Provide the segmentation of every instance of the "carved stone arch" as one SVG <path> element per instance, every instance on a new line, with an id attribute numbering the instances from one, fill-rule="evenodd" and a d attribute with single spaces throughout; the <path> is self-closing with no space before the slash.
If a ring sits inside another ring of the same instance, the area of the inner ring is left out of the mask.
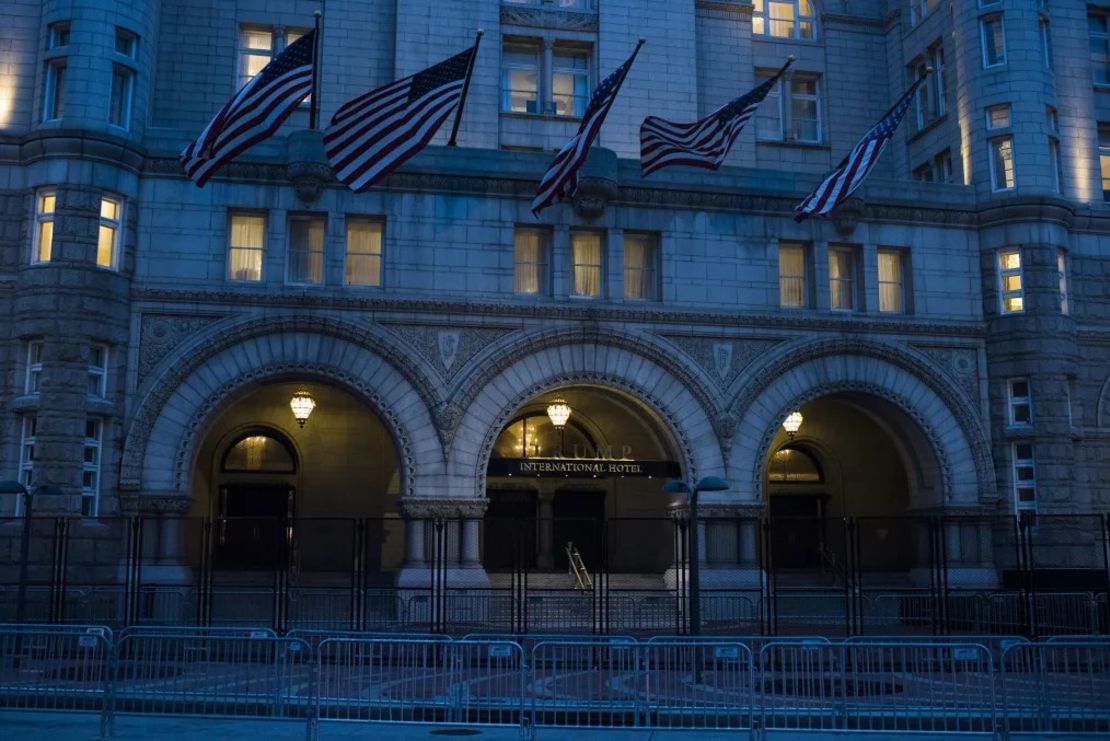
<path id="1" fill-rule="evenodd" d="M 762 464 L 779 423 L 791 411 L 816 398 L 835 393 L 860 393 L 889 401 L 912 420 L 928 440 L 940 468 L 945 501 L 970 506 L 998 497 L 987 430 L 973 411 L 976 407 L 957 386 L 931 367 L 928 358 L 910 348 L 854 338 L 839 338 L 815 341 L 802 341 L 777 348 L 777 352 L 752 372 L 729 408 L 738 421 L 731 461 L 737 465 L 730 475 L 750 485 L 749 495 L 758 502 L 762 495 Z"/>
<path id="2" fill-rule="evenodd" d="M 426 400 L 432 392 L 430 385 L 412 383 L 412 375 L 403 373 L 400 351 L 369 346 L 365 339 L 373 333 L 346 323 L 310 318 L 280 317 L 239 323 L 214 337 L 209 334 L 175 351 L 175 363 L 160 373 L 139 407 L 129 429 L 124 451 L 120 488 L 133 491 L 172 491 L 184 494 L 188 491 L 189 466 L 196 443 L 197 432 L 214 409 L 245 387 L 266 381 L 293 378 L 315 378 L 344 388 L 362 400 L 374 411 L 393 440 L 406 493 L 415 487 L 415 472 L 431 478 L 444 472 L 444 457 Z"/>
<path id="3" fill-rule="evenodd" d="M 487 380 L 470 395 L 449 455 L 450 475 L 463 486 L 470 485 L 475 496 L 484 496 L 486 469 L 496 437 L 517 411 L 532 398 L 552 389 L 573 385 L 601 386 L 623 393 L 649 410 L 661 423 L 672 439 L 686 478 L 711 474 L 723 474 L 724 466 L 713 422 L 694 390 L 661 363 L 625 347 L 575 343 L 553 343 L 529 353 L 515 355 L 495 373 L 486 372 L 478 376 Z"/>
<path id="4" fill-rule="evenodd" d="M 453 410 L 451 441 L 462 416 L 462 410 L 469 409 L 480 393 L 498 376 L 527 356 L 555 349 L 561 362 L 572 359 L 583 369 L 604 370 L 608 367 L 599 357 L 610 350 L 626 351 L 635 361 L 633 365 L 648 361 L 680 383 L 696 399 L 701 410 L 713 423 L 716 430 L 721 413 L 721 400 L 707 392 L 715 385 L 691 362 L 681 362 L 686 357 L 671 344 L 653 336 L 596 327 L 573 327 L 511 335 L 503 342 L 495 343 L 473 359 L 468 369 L 459 375 L 448 390 L 449 405 Z"/>

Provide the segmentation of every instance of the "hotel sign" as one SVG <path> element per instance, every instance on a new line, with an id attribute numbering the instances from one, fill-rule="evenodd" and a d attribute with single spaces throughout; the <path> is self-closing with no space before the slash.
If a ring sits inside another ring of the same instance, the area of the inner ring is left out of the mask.
<path id="1" fill-rule="evenodd" d="M 647 477 L 677 477 L 681 470 L 676 462 L 651 460 L 563 458 L 491 458 L 486 475 L 493 476 L 507 476 L 575 478 Z"/>

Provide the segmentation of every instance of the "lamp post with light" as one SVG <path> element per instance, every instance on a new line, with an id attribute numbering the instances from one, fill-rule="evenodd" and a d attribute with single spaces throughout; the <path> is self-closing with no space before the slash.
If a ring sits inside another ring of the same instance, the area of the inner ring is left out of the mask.
<path id="1" fill-rule="evenodd" d="M 24 620 L 27 588 L 27 578 L 31 529 L 32 500 L 30 491 L 21 483 L 17 481 L 0 482 L 0 494 L 14 494 L 21 497 L 23 506 L 23 520 L 18 591 L 16 609 L 16 622 L 21 624 Z"/>
<path id="2" fill-rule="evenodd" d="M 699 537 L 698 528 L 698 494 L 702 491 L 723 491 L 729 488 L 728 483 L 719 477 L 709 476 L 701 479 L 692 489 L 686 482 L 679 480 L 669 480 L 662 489 L 667 493 L 688 495 L 689 554 L 688 558 L 690 601 L 690 634 L 696 636 L 701 634 Z"/>

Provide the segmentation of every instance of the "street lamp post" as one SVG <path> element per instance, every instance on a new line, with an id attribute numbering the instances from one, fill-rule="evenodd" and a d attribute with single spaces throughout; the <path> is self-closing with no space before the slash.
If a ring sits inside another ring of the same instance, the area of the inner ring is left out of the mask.
<path id="1" fill-rule="evenodd" d="M 702 491 L 723 491 L 729 488 L 728 483 L 719 477 L 708 476 L 703 478 L 692 488 L 686 483 L 680 480 L 670 480 L 662 487 L 666 493 L 688 494 L 689 554 L 688 558 L 690 602 L 689 614 L 690 620 L 690 635 L 697 636 L 701 634 L 699 537 L 698 518 L 698 494 Z"/>
<path id="2" fill-rule="evenodd" d="M 23 507 L 23 519 L 19 579 L 16 609 L 16 623 L 24 622 L 27 587 L 27 578 L 29 555 L 29 544 L 31 532 L 32 499 L 29 490 L 21 483 L 17 481 L 0 482 L 0 494 L 15 494 L 22 497 Z"/>

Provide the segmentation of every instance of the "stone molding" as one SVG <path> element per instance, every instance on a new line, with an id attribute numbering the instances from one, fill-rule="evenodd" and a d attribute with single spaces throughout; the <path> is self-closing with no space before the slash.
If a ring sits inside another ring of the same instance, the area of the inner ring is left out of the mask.
<path id="1" fill-rule="evenodd" d="M 539 7 L 520 7 L 502 6 L 500 10 L 500 21 L 502 25 L 518 26 L 533 28 L 544 28 L 567 31 L 594 33 L 598 32 L 598 17 L 596 11 L 563 10 Z"/>
<path id="2" fill-rule="evenodd" d="M 143 312 L 140 317 L 139 328 L 139 354 L 137 368 L 137 382 L 141 385 L 145 379 L 167 355 L 191 336 L 223 318 L 226 314 L 173 314 L 157 312 Z"/>
<path id="3" fill-rule="evenodd" d="M 410 359 L 390 342 L 383 332 L 372 327 L 363 327 L 325 317 L 285 315 L 269 317 L 237 317 L 229 322 L 219 322 L 198 333 L 191 341 L 184 343 L 160 365 L 161 373 L 152 375 L 130 424 L 123 449 L 120 482 L 121 490 L 141 489 L 144 460 L 153 429 L 167 402 L 189 377 L 222 352 L 249 340 L 269 335 L 304 333 L 336 338 L 363 348 L 381 358 L 415 388 L 429 410 L 438 404 L 438 395 L 431 383 L 416 371 Z M 314 374 L 340 383 L 354 390 L 368 402 L 393 436 L 406 487 L 412 487 L 412 449 L 400 421 L 374 390 L 367 387 L 362 380 L 335 368 L 319 365 L 288 364 L 255 369 L 249 380 L 256 381 L 277 375 Z M 187 477 L 182 469 L 186 452 L 179 449 L 175 464 L 174 485 L 183 489 Z M 221 387 L 221 398 L 248 381 L 245 376 Z M 195 418 L 190 421 L 190 430 L 196 431 L 202 420 Z M 211 398 L 204 405 L 206 409 L 214 408 Z"/>
<path id="4" fill-rule="evenodd" d="M 435 497 L 406 496 L 397 500 L 397 510 L 405 519 L 477 519 L 483 517 L 488 505 L 488 500 L 484 498 L 484 490 L 477 498 L 457 498 Z"/>
<path id="5" fill-rule="evenodd" d="M 192 502 L 191 497 L 177 492 L 141 492 L 136 495 L 128 498 L 127 504 L 130 505 L 127 511 L 142 515 L 162 515 L 180 517 L 187 515 Z"/>
<path id="6" fill-rule="evenodd" d="M 837 356 L 873 358 L 889 363 L 922 383 L 936 395 L 954 417 L 970 447 L 979 485 L 980 496 L 990 498 L 996 496 L 994 465 L 987 429 L 976 413 L 978 407 L 957 384 L 932 367 L 929 357 L 908 345 L 896 345 L 859 338 L 830 338 L 780 346 L 752 376 L 746 379 L 739 392 L 728 405 L 729 411 L 741 419 L 757 398 L 779 378 L 793 368 L 813 360 Z M 942 453 L 930 422 L 922 417 L 911 402 L 868 383 L 844 383 L 839 390 L 861 391 L 882 397 L 895 404 L 914 419 L 929 438 L 939 459 Z M 827 385 L 799 395 L 792 401 L 792 405 L 798 405 L 831 392 Z M 772 428 L 764 432 L 759 448 L 760 460 L 764 459 L 776 430 Z M 762 466 L 756 466 L 755 492 L 762 490 Z M 950 470 L 946 470 L 946 495 L 951 492 Z M 780 416 L 784 416 L 789 410 L 783 409 Z"/>
<path id="7" fill-rule="evenodd" d="M 628 307 L 618 304 L 600 305 L 566 302 L 511 301 L 490 299 L 458 300 L 330 295 L 283 294 L 270 292 L 256 294 L 226 290 L 148 288 L 136 287 L 131 294 L 135 302 L 229 307 L 278 307 L 288 309 L 335 309 L 381 313 L 428 314 L 452 317 L 490 318 L 504 320 L 523 318 L 550 322 L 556 320 L 579 321 L 608 321 L 626 323 L 718 326 L 733 329 L 749 328 L 798 331 L 868 332 L 877 334 L 916 335 L 981 338 L 986 336 L 986 325 L 980 321 L 958 322 L 927 321 L 908 317 L 896 321 L 888 318 L 821 315 L 800 315 L 796 312 L 742 312 L 719 310 L 697 311 L 643 306 Z M 382 318 L 381 323 L 388 324 L 391 320 Z"/>

